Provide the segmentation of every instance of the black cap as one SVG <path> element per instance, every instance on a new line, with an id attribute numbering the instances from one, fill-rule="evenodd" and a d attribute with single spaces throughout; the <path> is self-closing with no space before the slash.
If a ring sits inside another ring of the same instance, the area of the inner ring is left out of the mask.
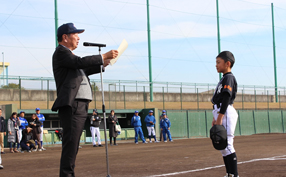
<path id="1" fill-rule="evenodd" d="M 97 112 L 97 109 L 93 109 L 93 112 Z"/>
<path id="2" fill-rule="evenodd" d="M 212 141 L 212 143 L 215 149 L 220 150 L 222 150 L 226 148 L 227 146 L 227 133 L 225 128 L 223 127 L 225 126 L 219 125 L 214 125 L 210 130 L 210 137 Z"/>
<path id="3" fill-rule="evenodd" d="M 224 51 L 220 53 L 217 57 L 218 59 L 218 57 L 222 58 L 225 62 L 230 61 L 231 65 L 231 69 L 233 65 L 234 65 L 235 61 L 234 55 L 229 51 Z"/>
<path id="4" fill-rule="evenodd" d="M 58 28 L 57 32 L 57 36 L 60 37 L 64 34 L 79 33 L 81 33 L 85 31 L 84 29 L 77 29 L 74 25 L 73 23 L 67 23 L 62 25 Z"/>

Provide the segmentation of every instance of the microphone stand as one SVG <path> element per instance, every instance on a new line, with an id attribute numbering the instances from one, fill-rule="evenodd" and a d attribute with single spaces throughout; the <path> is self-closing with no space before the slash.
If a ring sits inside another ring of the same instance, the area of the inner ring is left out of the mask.
<path id="1" fill-rule="evenodd" d="M 107 172 L 107 176 L 105 177 L 111 177 L 109 171 L 109 167 L 108 152 L 108 145 L 107 141 L 106 128 L 106 118 L 105 105 L 104 96 L 103 81 L 103 76 L 102 72 L 103 68 L 103 65 L 101 65 L 100 72 L 101 83 L 102 99 L 102 107 L 104 122 L 104 128 L 105 144 L 106 158 Z M 101 46 L 97 46 L 99 47 L 99 54 L 101 54 Z"/>

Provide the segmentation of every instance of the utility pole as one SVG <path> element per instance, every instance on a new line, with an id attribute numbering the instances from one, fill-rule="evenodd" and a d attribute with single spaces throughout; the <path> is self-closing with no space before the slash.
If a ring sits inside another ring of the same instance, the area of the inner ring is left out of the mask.
<path id="1" fill-rule="evenodd" d="M 149 0 L 147 0 L 147 23 L 148 39 L 148 50 L 149 66 L 149 77 L 150 93 L 150 102 L 153 102 L 153 88 L 152 73 L 152 67 L 151 52 L 151 39 L 150 28 L 149 13 Z"/>
<path id="2" fill-rule="evenodd" d="M 54 0 L 55 13 L 54 11 L 55 15 L 55 34 L 56 48 L 58 46 L 57 35 L 58 23 L 58 19 L 57 4 L 57 0 Z"/>
<path id="3" fill-rule="evenodd" d="M 217 33 L 218 47 L 218 55 L 221 51 L 220 40 L 220 32 L 219 17 L 219 2 L 218 1 L 220 0 L 216 0 L 216 4 L 217 18 Z M 219 80 L 221 80 L 222 76 L 221 72 L 220 74 L 219 72 Z"/>
<path id="4" fill-rule="evenodd" d="M 275 33 L 274 20 L 274 16 L 273 3 L 271 3 L 272 20 L 272 29 L 273 45 L 273 53 L 274 67 L 274 71 L 275 87 L 275 101 L 278 102 L 278 98 L 277 85 L 277 77 L 276 62 L 276 52 L 275 37 Z"/>

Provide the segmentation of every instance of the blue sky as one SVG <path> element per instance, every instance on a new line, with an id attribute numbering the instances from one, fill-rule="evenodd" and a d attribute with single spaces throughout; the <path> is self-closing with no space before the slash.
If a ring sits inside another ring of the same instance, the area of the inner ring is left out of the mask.
<path id="1" fill-rule="evenodd" d="M 180 0 L 176 1 L 168 0 L 150 0 L 151 45 L 152 51 L 153 80 L 170 82 L 217 83 L 219 78 L 215 68 L 215 58 L 218 53 L 217 45 L 216 6 L 214 0 Z M 286 0 L 219 0 L 220 10 L 221 50 L 228 50 L 233 52 L 236 60 L 233 70 L 239 85 L 259 85 L 274 86 L 271 15 L 271 1 L 274 5 L 277 60 L 278 86 L 286 86 L 286 49 L 285 45 L 286 37 L 286 9 Z M 77 28 L 82 28 L 86 31 L 80 35 L 81 43 L 74 53 L 81 56 L 97 54 L 97 48 L 86 48 L 82 46 L 82 42 L 86 41 L 108 44 L 102 51 L 106 52 L 111 49 L 117 49 L 124 37 L 129 43 L 129 47 L 114 66 L 109 66 L 104 74 L 104 79 L 123 80 L 140 80 L 145 81 L 149 79 L 148 59 L 146 0 L 58 0 L 58 11 L 59 25 L 69 22 L 73 22 Z M 52 55 L 55 48 L 54 5 L 52 0 L 15 0 L 11 1 L 1 0 L 0 13 L 0 53 L 4 52 L 5 62 L 10 62 L 9 75 L 52 77 Z M 92 79 L 99 79 L 99 75 L 93 75 Z"/>

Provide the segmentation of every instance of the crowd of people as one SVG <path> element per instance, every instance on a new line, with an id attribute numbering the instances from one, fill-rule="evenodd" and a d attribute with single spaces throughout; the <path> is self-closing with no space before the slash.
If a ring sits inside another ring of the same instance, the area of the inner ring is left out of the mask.
<path id="1" fill-rule="evenodd" d="M 10 153 L 19 153 L 19 152 L 23 153 L 25 152 L 40 151 L 47 150 L 42 146 L 43 142 L 43 123 L 45 119 L 44 115 L 40 113 L 40 108 L 36 108 L 35 111 L 37 112 L 31 115 L 31 117 L 26 119 L 25 117 L 25 113 L 24 111 L 20 111 L 19 115 L 17 112 L 13 112 L 8 120 L 7 126 L 2 115 L 2 111 L 0 108 L 0 133 L 1 154 L 5 154 L 4 149 L 4 136 L 6 136 L 6 131 L 8 132 L 7 136 L 7 141 L 9 145 L 10 149 Z"/>
<path id="2" fill-rule="evenodd" d="M 149 110 L 149 114 L 145 117 L 144 121 L 146 124 L 147 129 L 148 133 L 149 143 L 152 143 L 152 139 L 151 137 L 153 134 L 154 142 L 157 143 L 162 141 L 162 137 L 164 142 L 167 142 L 167 135 L 168 137 L 170 142 L 173 142 L 170 131 L 171 123 L 167 116 L 166 112 L 167 111 L 163 110 L 161 115 L 159 124 L 160 126 L 160 137 L 159 141 L 156 138 L 155 128 L 156 120 L 153 114 L 153 110 Z M 97 110 L 93 108 L 93 113 L 91 117 L 90 118 L 90 129 L 92 137 L 92 141 L 93 147 L 103 147 L 101 143 L 100 132 L 100 131 L 99 127 L 102 120 L 102 119 L 98 114 Z M 120 132 L 116 130 L 116 125 L 118 125 L 119 124 L 118 119 L 115 114 L 114 110 L 111 110 L 110 114 L 107 120 L 108 126 L 109 124 L 109 134 L 110 144 L 111 146 L 115 145 L 115 146 L 119 145 L 116 142 L 116 138 Z M 139 136 L 144 144 L 148 143 L 147 142 L 144 137 L 143 132 L 141 126 L 142 128 L 141 116 L 140 118 L 139 113 L 137 110 L 134 112 L 134 116 L 131 119 L 131 124 L 134 128 L 135 134 L 135 144 L 138 144 L 138 136 Z M 97 145 L 96 142 L 96 136 L 97 138 Z M 115 143 L 112 143 L 112 139 L 113 141 Z"/>

